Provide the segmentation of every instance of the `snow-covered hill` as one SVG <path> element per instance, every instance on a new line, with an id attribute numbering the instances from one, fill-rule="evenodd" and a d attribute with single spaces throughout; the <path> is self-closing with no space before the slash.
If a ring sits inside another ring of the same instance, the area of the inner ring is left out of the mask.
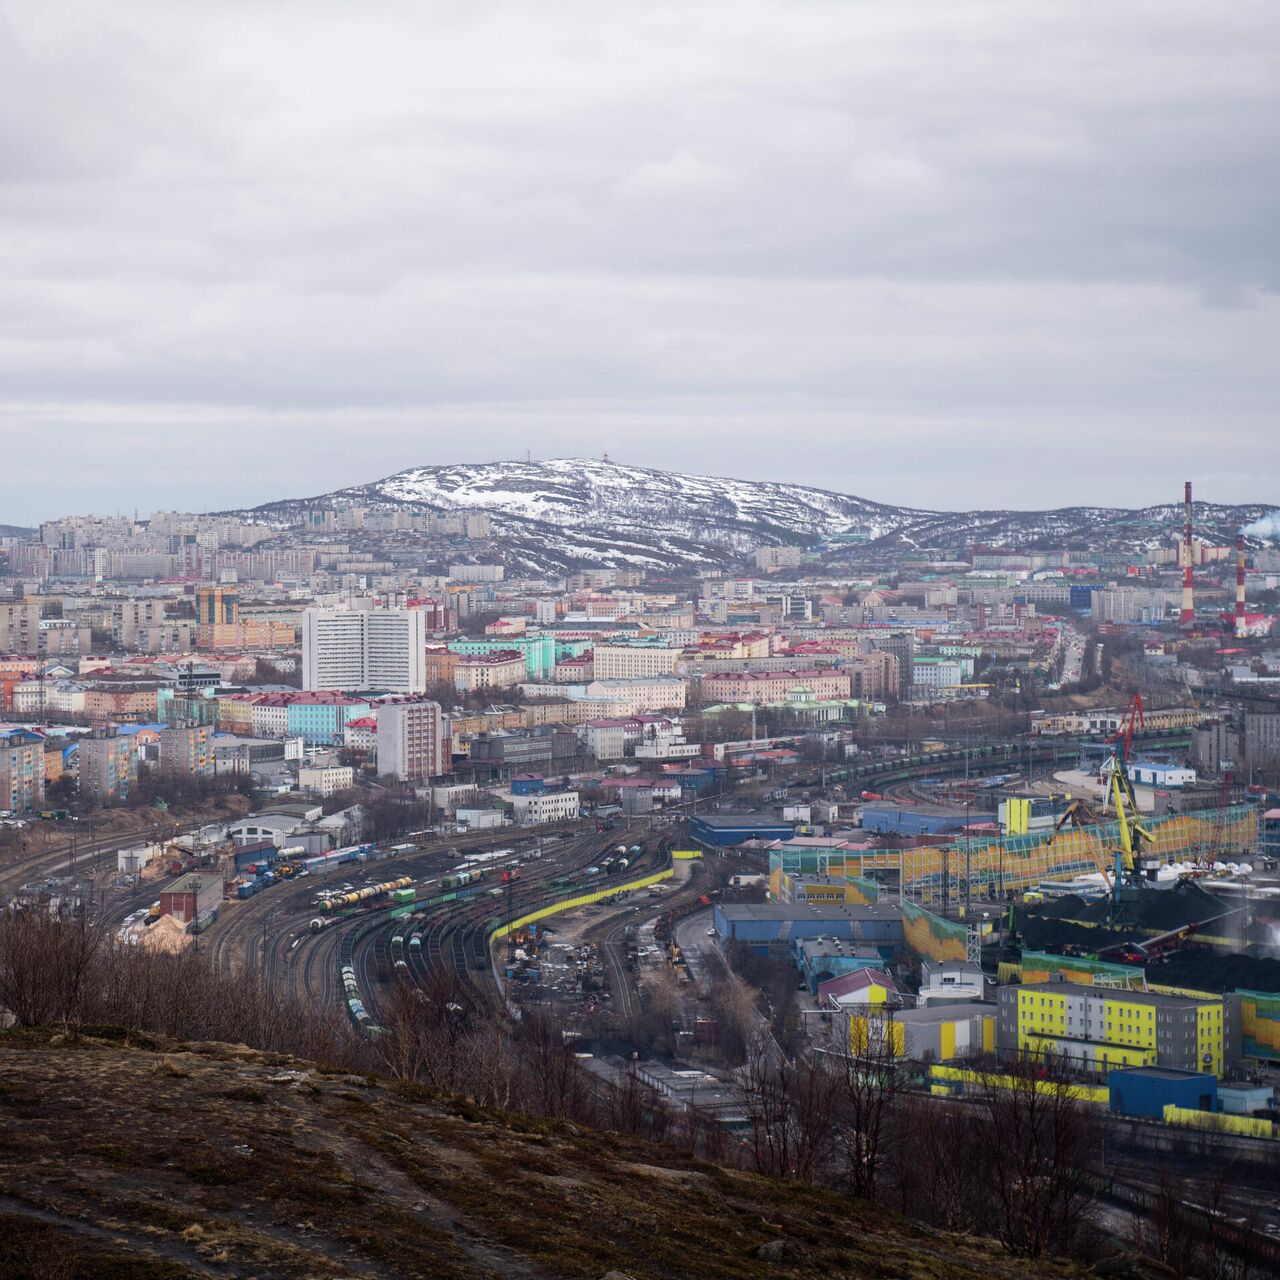
<path id="1" fill-rule="evenodd" d="M 861 533 L 873 549 L 909 551 L 916 548 L 938 548 L 961 554 L 977 542 L 1019 548 L 1069 544 L 1128 551 L 1167 540 L 1182 517 L 1177 505 L 1136 511 L 1108 508 L 1071 508 L 1045 512 L 1006 511 L 949 513 L 898 507 L 808 486 L 692 475 L 590 459 L 559 459 L 415 467 L 374 482 L 315 497 L 271 503 L 248 513 L 259 519 L 292 525 L 307 508 L 355 505 L 377 510 L 400 508 L 425 512 L 486 512 L 493 523 L 492 555 L 516 571 L 555 571 L 579 565 L 598 564 L 651 570 L 733 565 L 763 545 L 815 546 L 841 534 Z M 1204 536 L 1227 539 L 1243 523 L 1263 513 L 1263 506 L 1223 507 L 1197 503 L 1197 523 Z"/>

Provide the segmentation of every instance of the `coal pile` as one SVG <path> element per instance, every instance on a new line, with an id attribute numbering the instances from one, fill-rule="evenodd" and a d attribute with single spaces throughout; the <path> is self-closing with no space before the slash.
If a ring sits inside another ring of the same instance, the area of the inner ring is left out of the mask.
<path id="1" fill-rule="evenodd" d="M 1163 932 L 1210 920 L 1232 910 L 1234 906 L 1207 892 L 1197 884 L 1186 883 L 1167 889 L 1124 890 L 1123 908 L 1126 926 L 1137 931 Z M 1092 925 L 1106 925 L 1112 912 L 1112 903 L 1108 897 L 1087 903 L 1076 895 L 1068 895 L 1045 904 L 1036 914 L 1037 918 L 1075 921 Z"/>
<path id="2" fill-rule="evenodd" d="M 1280 991 L 1280 959 L 1248 953 L 1215 954 L 1199 950 L 1175 952 L 1163 960 L 1147 965 L 1146 972 L 1148 982 L 1163 985 L 1180 986 L 1212 992 L 1224 992 L 1239 989 L 1268 992 Z"/>
<path id="3" fill-rule="evenodd" d="M 1020 927 L 1024 946 L 1031 951 L 1059 952 L 1065 947 L 1071 947 L 1075 952 L 1080 950 L 1095 951 L 1117 943 L 1143 940 L 1134 929 L 1117 930 L 1081 924 L 1070 920 L 1038 917 L 1024 919 Z"/>
<path id="4" fill-rule="evenodd" d="M 1048 901 L 1037 908 L 1035 914 L 1042 918 L 1081 920 L 1086 918 L 1087 903 L 1079 895 L 1069 894 Z"/>

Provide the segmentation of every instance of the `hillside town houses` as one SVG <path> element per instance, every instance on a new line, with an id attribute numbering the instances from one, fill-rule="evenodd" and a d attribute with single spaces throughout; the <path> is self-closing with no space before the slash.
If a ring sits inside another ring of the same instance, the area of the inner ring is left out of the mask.
<path id="1" fill-rule="evenodd" d="M 1083 680 L 1076 623 L 1133 630 L 1173 613 L 1177 567 L 1158 546 L 1139 569 L 1067 551 L 1029 554 L 977 546 L 966 556 L 897 553 L 876 558 L 853 544 L 762 546 L 739 567 L 651 573 L 636 568 L 581 567 L 559 576 L 521 576 L 505 566 L 486 514 L 428 515 L 337 505 L 301 511 L 287 528 L 238 517 L 158 512 L 149 518 L 73 516 L 0 543 L 0 806 L 14 814 L 40 809 L 55 779 L 66 777 L 97 804 L 123 801 L 148 766 L 196 776 L 244 772 L 266 787 L 330 797 L 379 778 L 414 788 L 463 786 L 471 796 L 508 798 L 514 776 L 537 774 L 542 794 L 575 793 L 623 776 L 679 777 L 692 795 L 725 739 L 827 733 L 827 746 L 901 709 L 981 704 L 995 692 Z M 1266 681 L 1277 664 L 1264 652 L 1229 678 Z M 561 812 L 548 802 L 508 807 L 510 816 Z M 1271 741 L 1257 725 L 1246 737 L 1259 758 Z"/>

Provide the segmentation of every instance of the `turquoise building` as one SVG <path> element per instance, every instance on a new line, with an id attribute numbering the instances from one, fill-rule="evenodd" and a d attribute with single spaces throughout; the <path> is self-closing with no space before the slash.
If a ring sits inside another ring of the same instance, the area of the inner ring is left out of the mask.
<path id="1" fill-rule="evenodd" d="M 329 745 L 342 742 L 345 725 L 348 721 L 371 715 L 370 703 L 339 694 L 321 693 L 303 693 L 287 707 L 287 734 L 291 737 L 302 737 L 308 746 Z"/>
<path id="2" fill-rule="evenodd" d="M 457 639 L 449 642 L 448 647 L 452 652 L 469 656 L 489 654 L 502 651 L 518 651 L 524 657 L 528 677 L 532 680 L 550 679 L 555 664 L 557 645 L 553 633 L 534 635 L 520 635 L 502 638 Z"/>

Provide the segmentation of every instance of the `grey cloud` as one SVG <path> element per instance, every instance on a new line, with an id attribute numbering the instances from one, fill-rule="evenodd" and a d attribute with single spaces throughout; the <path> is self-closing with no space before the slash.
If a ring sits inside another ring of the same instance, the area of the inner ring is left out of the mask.
<path id="1" fill-rule="evenodd" d="M 250 496 L 243 467 L 215 467 L 204 506 L 362 480 L 410 463 L 519 454 L 594 452 L 621 435 L 638 463 L 775 475 L 777 463 L 756 461 L 787 439 L 791 479 L 841 483 L 868 496 L 923 503 L 1025 505 L 1099 498 L 1099 452 L 1112 446 L 1141 464 L 1132 501 L 1157 499 L 1192 462 L 1240 490 L 1213 496 L 1264 499 L 1276 396 L 1277 57 L 1270 4 L 1249 0 L 1219 9 L 1184 0 L 1105 6 L 965 0 L 609 4 L 219 3 L 126 0 L 109 7 L 51 0 L 13 12 L 0 34 L 0 423 L 15 474 L 47 475 L 39 456 L 50 439 L 104 439 L 101 464 L 73 493 L 136 487 L 143 505 L 174 503 L 185 485 L 162 462 L 173 432 L 212 430 L 259 451 Z M 0 501 L 27 519 L 68 504 L 26 484 Z M 1062 444 L 1077 463 L 1043 473 L 1045 452 Z M 1237 468 L 1220 455 L 1251 447 L 1258 465 Z M 920 458 L 946 462 L 946 476 L 916 475 Z"/>

